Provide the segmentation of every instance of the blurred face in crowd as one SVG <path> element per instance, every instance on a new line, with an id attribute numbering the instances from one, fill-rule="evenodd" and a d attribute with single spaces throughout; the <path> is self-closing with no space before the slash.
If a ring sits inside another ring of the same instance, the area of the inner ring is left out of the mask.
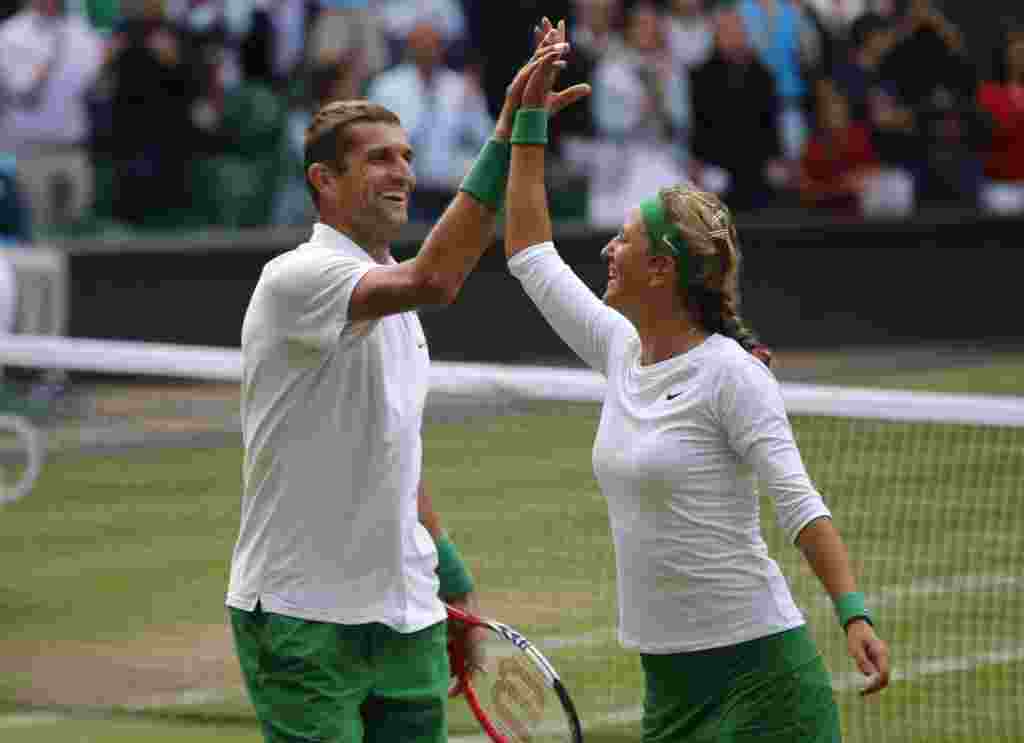
<path id="1" fill-rule="evenodd" d="M 432 22 L 423 20 L 415 24 L 408 34 L 406 41 L 406 50 L 409 57 L 419 68 L 432 69 L 442 64 L 444 52 L 444 41 L 441 31 Z"/>
<path id="2" fill-rule="evenodd" d="M 630 46 L 640 51 L 646 52 L 657 51 L 663 47 L 663 39 L 659 23 L 660 17 L 654 6 L 644 3 L 639 3 L 629 14 L 626 36 Z"/>
<path id="3" fill-rule="evenodd" d="M 51 17 L 62 16 L 65 12 L 65 0 L 34 0 L 33 5 L 34 9 L 41 15 Z"/>
<path id="4" fill-rule="evenodd" d="M 594 33 L 599 35 L 609 32 L 612 27 L 617 4 L 615 0 L 579 0 L 575 3 L 577 20 L 581 26 L 589 29 Z"/>
<path id="5" fill-rule="evenodd" d="M 864 42 L 861 52 L 862 57 L 867 64 L 872 65 L 877 64 L 893 45 L 896 40 L 895 32 L 890 28 L 879 28 L 868 34 Z"/>
<path id="6" fill-rule="evenodd" d="M 695 18 L 702 14 L 704 9 L 704 4 L 703 0 L 672 0 L 671 8 L 674 15 L 681 18 Z"/>
<path id="7" fill-rule="evenodd" d="M 330 209 L 345 226 L 349 227 L 353 235 L 369 243 L 383 240 L 388 241 L 397 237 L 400 228 L 408 222 L 408 204 L 415 182 L 412 166 L 412 151 L 405 131 L 400 125 L 384 122 L 358 122 L 349 125 L 345 134 L 349 143 L 342 167 L 333 170 L 327 179 L 326 188 L 320 188 L 320 208 L 322 213 Z"/>
<path id="8" fill-rule="evenodd" d="M 833 90 L 829 90 L 819 98 L 820 115 L 820 122 L 823 128 L 830 131 L 838 132 L 846 130 L 850 124 L 849 106 L 844 96 Z"/>
<path id="9" fill-rule="evenodd" d="M 1009 80 L 1024 84 L 1024 33 L 1020 33 L 1013 38 L 1007 48 L 1007 68 Z"/>
<path id="10" fill-rule="evenodd" d="M 751 57 L 751 48 L 745 25 L 740 14 L 728 10 L 717 15 L 715 25 L 715 35 L 716 45 L 721 54 L 728 60 L 739 63 L 748 61 Z"/>

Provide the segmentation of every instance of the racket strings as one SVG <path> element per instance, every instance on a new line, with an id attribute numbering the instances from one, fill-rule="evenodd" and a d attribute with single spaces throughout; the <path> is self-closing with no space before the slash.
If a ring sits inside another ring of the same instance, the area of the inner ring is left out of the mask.
<path id="1" fill-rule="evenodd" d="M 473 681 L 480 704 L 499 731 L 511 743 L 550 743 L 574 740 L 567 714 L 558 695 L 548 684 L 541 672 L 527 656 L 518 652 L 511 654 L 504 647 L 487 649 L 495 652 L 488 653 L 484 671 L 475 675 Z"/>

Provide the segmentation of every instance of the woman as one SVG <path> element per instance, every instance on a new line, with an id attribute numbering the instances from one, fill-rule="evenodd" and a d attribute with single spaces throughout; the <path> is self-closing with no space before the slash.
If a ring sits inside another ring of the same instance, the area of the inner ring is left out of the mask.
<path id="1" fill-rule="evenodd" d="M 855 216 L 861 213 L 866 194 L 880 170 L 880 161 L 871 141 L 871 132 L 867 125 L 852 119 L 848 99 L 829 82 L 823 81 L 817 86 L 817 104 L 818 126 L 807 142 L 800 163 L 799 190 L 804 203 L 808 206 L 837 214 Z"/>
<path id="2" fill-rule="evenodd" d="M 1024 212 L 1024 26 L 1007 30 L 995 61 L 995 72 L 993 79 L 982 84 L 977 95 L 979 106 L 991 116 L 994 126 L 993 137 L 985 155 L 985 174 L 988 181 L 983 190 L 983 203 L 989 211 L 1008 213 Z"/>
<path id="3" fill-rule="evenodd" d="M 755 476 L 774 500 L 780 525 L 797 544 L 833 599 L 853 658 L 868 681 L 862 693 L 874 693 L 888 684 L 888 648 L 874 633 L 842 541 L 821 498 L 807 476 L 789 426 L 779 388 L 770 371 L 737 343 L 747 335 L 737 314 L 738 241 L 731 215 L 715 196 L 683 187 L 664 189 L 629 212 L 623 229 L 604 249 L 610 272 L 603 302 L 594 296 L 554 251 L 544 183 L 547 97 L 529 85 L 516 120 L 506 201 L 505 247 L 511 270 L 557 332 L 585 362 L 607 376 L 608 384 L 593 453 L 595 473 L 608 502 L 616 552 L 620 642 L 640 652 L 645 675 L 643 741 L 839 741 L 839 722 L 828 673 L 782 575 L 760 536 Z"/>

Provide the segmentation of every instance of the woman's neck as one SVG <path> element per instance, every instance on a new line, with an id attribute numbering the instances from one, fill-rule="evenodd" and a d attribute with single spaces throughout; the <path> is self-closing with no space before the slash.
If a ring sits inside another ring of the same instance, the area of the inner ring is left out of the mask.
<path id="1" fill-rule="evenodd" d="M 709 333 L 699 325 L 693 322 L 687 317 L 675 317 L 670 321 L 650 322 L 638 327 L 641 343 L 641 366 L 648 366 L 683 354 L 699 345 L 708 337 Z"/>

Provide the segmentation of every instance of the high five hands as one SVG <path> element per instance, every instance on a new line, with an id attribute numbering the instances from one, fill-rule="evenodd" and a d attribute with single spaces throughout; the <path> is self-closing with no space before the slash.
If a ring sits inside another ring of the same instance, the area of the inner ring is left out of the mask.
<path id="1" fill-rule="evenodd" d="M 530 60 L 521 68 L 507 88 L 505 99 L 496 127 L 496 137 L 505 140 L 510 139 L 515 113 L 520 107 L 543 108 L 552 116 L 572 104 L 591 94 L 591 86 L 585 83 L 577 84 L 556 93 L 552 88 L 559 72 L 566 67 L 565 56 L 571 48 L 566 39 L 565 20 L 554 27 L 546 16 L 535 30 L 536 49 Z"/>

